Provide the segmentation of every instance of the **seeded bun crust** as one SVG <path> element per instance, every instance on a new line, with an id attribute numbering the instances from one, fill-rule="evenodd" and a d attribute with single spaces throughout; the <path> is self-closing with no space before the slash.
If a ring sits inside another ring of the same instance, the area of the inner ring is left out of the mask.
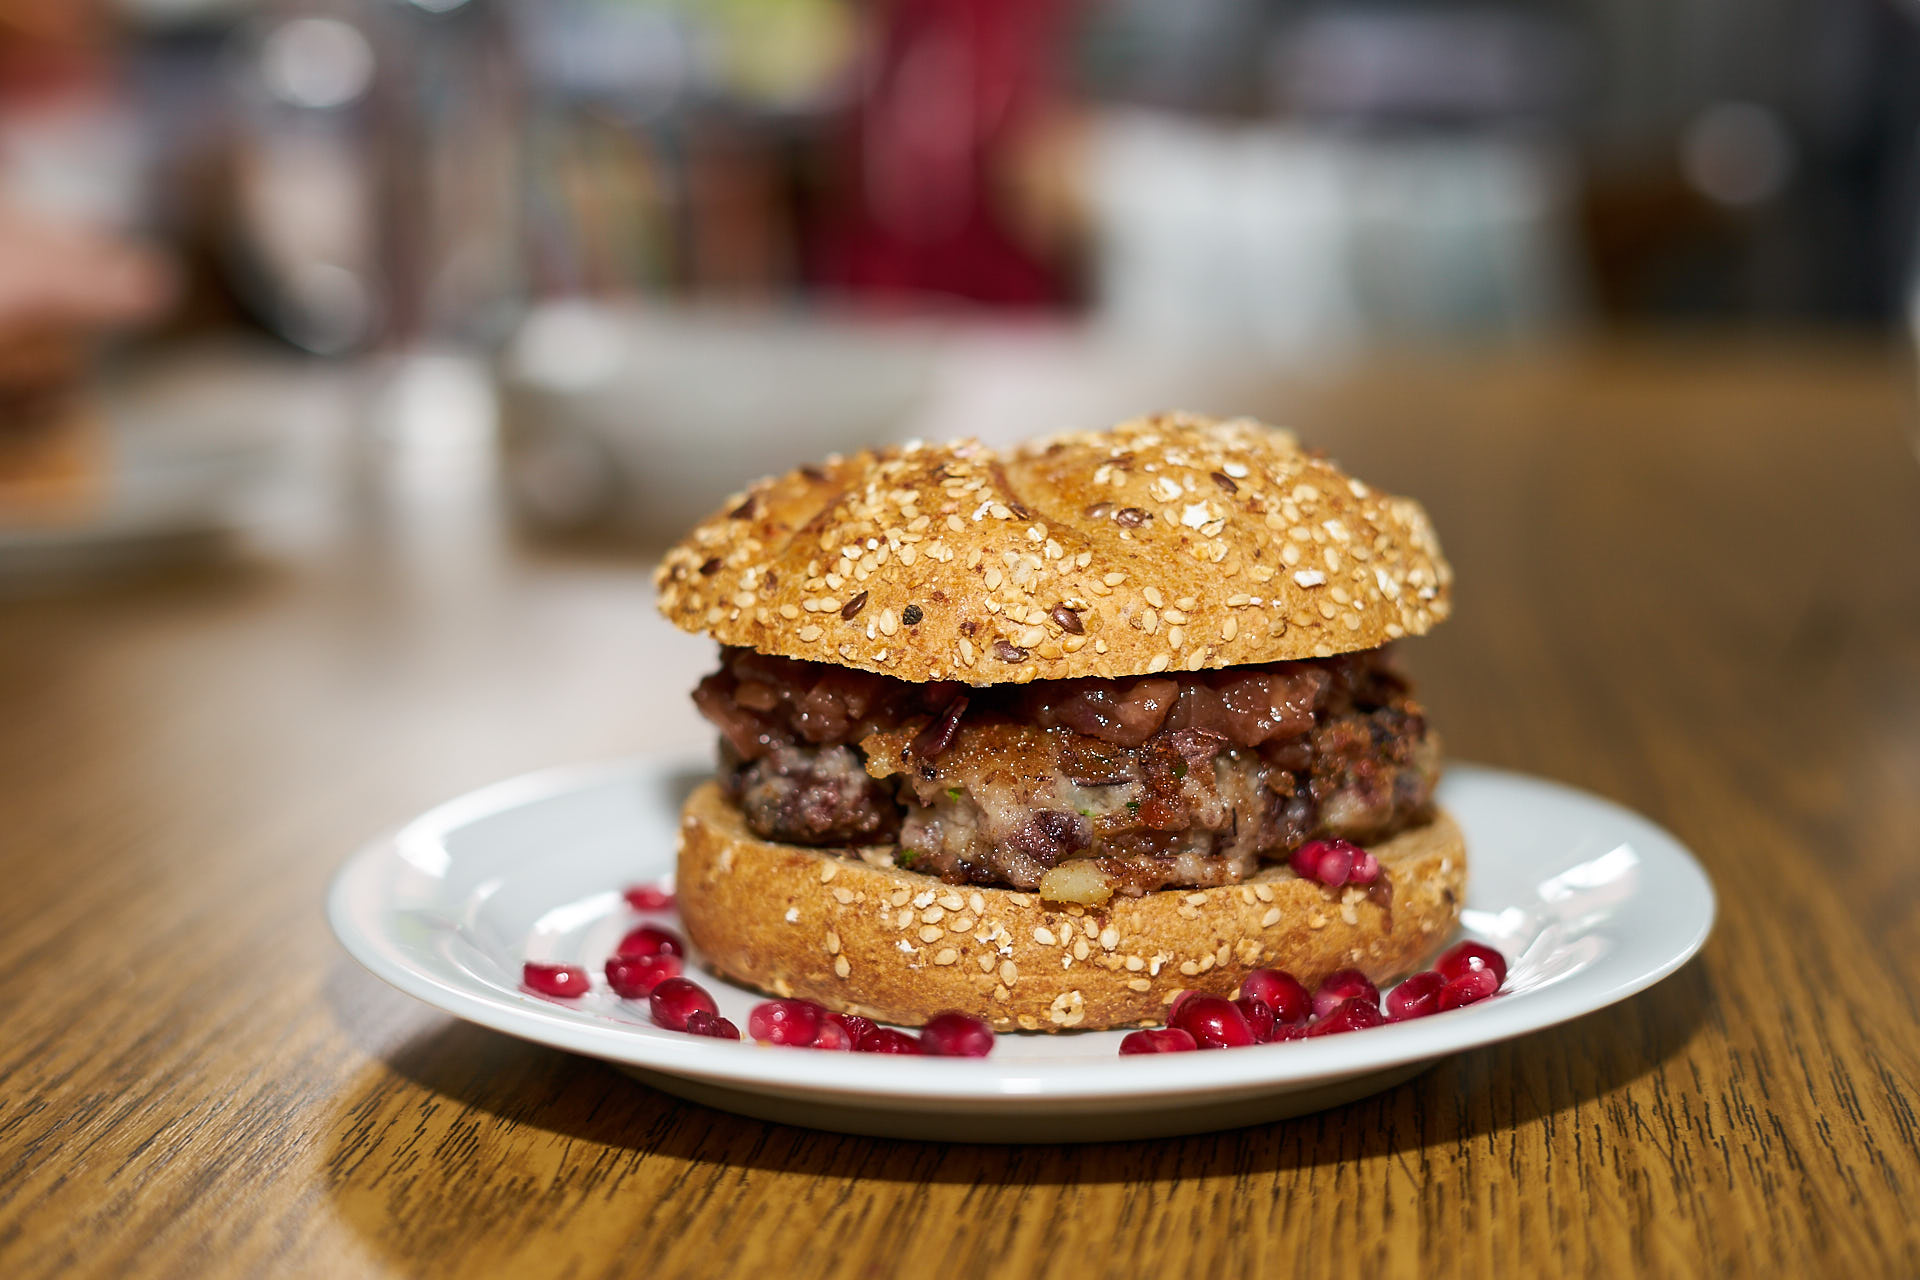
<path id="1" fill-rule="evenodd" d="M 1002 1030 L 1098 1029 L 1165 1022 L 1167 1007 L 1184 988 L 1230 995 L 1250 968 L 1273 967 L 1292 973 L 1310 988 L 1335 970 L 1354 966 L 1379 983 L 1411 971 L 1446 938 L 1456 924 L 1467 859 L 1459 828 L 1447 814 L 1372 847 L 1393 887 L 1391 910 L 1384 910 L 1359 889 L 1332 890 L 1272 866 L 1244 884 L 1205 890 L 1173 890 L 1114 900 L 1100 909 L 1044 903 L 1035 893 L 954 885 L 891 866 L 892 848 L 828 851 L 763 841 L 746 829 L 740 812 L 711 781 L 694 792 L 683 812 L 677 891 L 682 923 L 707 964 L 721 974 L 776 995 L 813 999 L 833 1010 L 914 1026 L 949 1008 L 976 1014 Z"/>
<path id="2" fill-rule="evenodd" d="M 1425 632 L 1448 615 L 1451 574 L 1420 505 L 1378 492 L 1301 448 L 1291 434 L 1251 421 L 1172 413 L 1030 444 L 1003 456 L 973 441 L 863 452 L 758 482 L 701 524 L 668 553 L 657 575 L 660 610 L 681 628 L 768 654 L 846 665 L 911 681 L 957 680 L 977 685 L 1096 676 L 1113 677 L 1330 656 Z"/>

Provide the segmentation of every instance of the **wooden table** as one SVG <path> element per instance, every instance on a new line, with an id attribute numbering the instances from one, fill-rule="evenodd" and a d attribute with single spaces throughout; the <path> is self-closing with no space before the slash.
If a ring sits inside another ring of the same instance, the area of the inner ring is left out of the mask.
<path id="1" fill-rule="evenodd" d="M 0 606 L 0 1276 L 415 1275 L 1454 1275 L 1645 1274 L 1920 1275 L 1920 1031 L 1920 483 L 1909 371 L 1891 351 L 1778 343 L 1511 355 L 1379 365 L 1311 383 L 1277 381 L 1256 410 L 1285 415 L 1367 477 L 1426 498 L 1460 575 L 1457 617 L 1408 654 L 1454 754 L 1558 777 L 1646 811 L 1697 850 L 1721 891 L 1720 925 L 1702 957 L 1648 993 L 1568 1026 L 1451 1060 L 1389 1093 L 1307 1119 L 1186 1140 L 1072 1148 L 970 1148 L 844 1138 L 739 1119 L 655 1094 L 605 1067 L 463 1025 L 395 994 L 347 960 L 324 929 L 320 900 L 333 867 L 363 838 L 447 795 L 518 770 L 704 736 L 683 695 L 710 652 L 652 617 L 642 556 L 529 549 L 503 533 L 485 493 L 408 492 L 363 477 L 333 534 L 287 558 Z"/>

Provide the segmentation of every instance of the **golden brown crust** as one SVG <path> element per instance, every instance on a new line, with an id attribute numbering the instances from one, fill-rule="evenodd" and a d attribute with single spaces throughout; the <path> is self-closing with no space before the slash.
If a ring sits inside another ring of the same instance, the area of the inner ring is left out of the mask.
<path id="1" fill-rule="evenodd" d="M 1339 968 L 1357 967 L 1379 983 L 1412 970 L 1446 938 L 1456 923 L 1467 864 L 1459 828 L 1447 814 L 1372 848 L 1394 888 L 1388 911 L 1357 889 L 1331 890 L 1274 866 L 1244 884 L 1206 890 L 1170 890 L 1090 909 L 1044 904 L 1035 894 L 952 885 L 890 865 L 890 850 L 817 850 L 762 841 L 746 828 L 739 811 L 711 781 L 695 791 L 683 813 L 677 892 L 682 921 L 705 962 L 717 972 L 776 995 L 807 997 L 835 1010 L 902 1024 L 919 1024 L 937 1012 L 955 1008 L 981 1016 L 1000 1029 L 1094 1029 L 1163 1022 L 1167 1006 L 1183 988 L 1229 995 L 1252 967 L 1278 967 L 1311 986 Z"/>
<path id="2" fill-rule="evenodd" d="M 972 441 L 865 452 L 756 483 L 669 551 L 657 575 L 660 609 L 676 626 L 761 652 L 851 666 L 914 681 L 955 679 L 976 685 L 1198 669 L 1306 658 L 1375 647 L 1403 635 L 1424 633 L 1448 614 L 1451 574 L 1420 505 L 1376 491 L 1302 449 L 1290 434 L 1253 422 L 1173 413 L 1034 443 L 1004 457 Z"/>

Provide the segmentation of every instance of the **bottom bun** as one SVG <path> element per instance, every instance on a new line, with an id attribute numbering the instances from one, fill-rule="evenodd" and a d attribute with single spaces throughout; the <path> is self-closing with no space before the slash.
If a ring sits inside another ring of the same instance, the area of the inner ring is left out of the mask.
<path id="1" fill-rule="evenodd" d="M 1093 908 L 1044 902 L 1035 893 L 950 884 L 891 865 L 892 848 L 821 850 L 764 841 L 749 831 L 738 808 L 711 781 L 697 789 L 684 807 L 676 889 L 683 924 L 706 965 L 721 975 L 780 996 L 812 999 L 832 1010 L 913 1026 L 945 1010 L 959 1010 L 984 1018 L 997 1028 L 1051 1031 L 1157 1024 L 1182 989 L 1230 996 L 1248 970 L 1266 966 L 1289 972 L 1311 988 L 1337 969 L 1358 968 L 1379 984 L 1412 970 L 1452 931 L 1457 919 L 1467 863 L 1459 826 L 1445 813 L 1372 848 L 1393 888 L 1389 907 L 1361 888 L 1330 889 L 1272 865 L 1242 884 L 1202 890 L 1166 890 Z"/>

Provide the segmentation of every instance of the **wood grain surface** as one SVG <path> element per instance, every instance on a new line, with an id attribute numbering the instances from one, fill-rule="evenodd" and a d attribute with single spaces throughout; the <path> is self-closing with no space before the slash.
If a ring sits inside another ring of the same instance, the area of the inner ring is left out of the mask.
<path id="1" fill-rule="evenodd" d="M 1456 618 L 1407 654 L 1453 754 L 1565 779 L 1647 812 L 1698 851 L 1722 895 L 1719 928 L 1701 957 L 1650 992 L 1570 1025 L 1450 1060 L 1388 1093 L 1306 1119 L 1179 1141 L 996 1149 L 845 1138 L 735 1118 L 656 1094 L 602 1066 L 466 1026 L 397 995 L 348 961 L 324 929 L 320 902 L 332 869 L 360 840 L 450 794 L 528 768 L 704 736 L 684 693 L 710 652 L 653 618 L 640 556 L 531 549 L 505 534 L 485 492 L 417 493 L 363 476 L 341 491 L 336 532 L 292 553 L 0 605 L 0 1276 L 1340 1275 L 1920 1275 L 1920 1007 L 1920 493 L 1909 370 L 1891 351 L 1785 344 L 1646 348 L 1383 364 L 1310 383 L 1274 383 L 1264 403 L 1194 406 L 1282 415 L 1365 477 L 1425 498 L 1459 574 Z"/>

